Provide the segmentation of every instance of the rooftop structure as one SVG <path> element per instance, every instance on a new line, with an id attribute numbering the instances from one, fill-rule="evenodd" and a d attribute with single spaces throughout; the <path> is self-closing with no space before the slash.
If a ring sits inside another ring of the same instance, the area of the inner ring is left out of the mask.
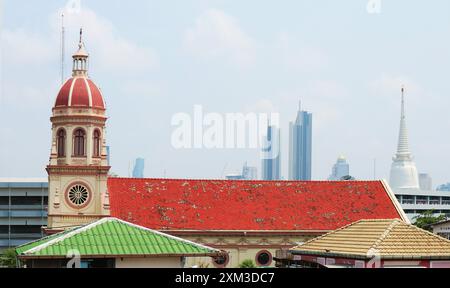
<path id="1" fill-rule="evenodd" d="M 242 181 L 220 180 L 142 179 L 108 178 L 108 188 L 110 196 L 111 215 L 137 224 L 155 229 L 170 230 L 279 230 L 330 231 L 359 219 L 374 218 L 398 218 L 407 219 L 391 191 L 383 181 L 347 181 L 339 182 L 317 181 Z"/>
<path id="2" fill-rule="evenodd" d="M 100 258 L 113 260 L 109 267 L 123 266 L 125 262 L 136 262 L 137 258 L 145 259 L 149 259 L 148 264 L 151 264 L 151 257 L 168 257 L 178 263 L 180 263 L 180 257 L 218 256 L 224 253 L 222 251 L 159 232 L 114 218 L 103 218 L 87 225 L 70 229 L 64 231 L 18 247 L 15 249 L 19 259 L 32 267 L 43 267 L 50 262 L 40 262 L 36 260 L 57 259 L 67 260 L 67 255 L 72 255 L 73 251 L 77 251 L 84 262 Z M 53 260 L 53 264 L 58 263 Z"/>
<path id="3" fill-rule="evenodd" d="M 402 266 L 407 267 L 450 267 L 450 241 L 398 219 L 373 219 L 369 220 L 360 220 L 302 244 L 289 250 L 295 259 L 306 262 L 312 262 L 322 266 L 347 267 L 351 266 L 362 268 Z"/>

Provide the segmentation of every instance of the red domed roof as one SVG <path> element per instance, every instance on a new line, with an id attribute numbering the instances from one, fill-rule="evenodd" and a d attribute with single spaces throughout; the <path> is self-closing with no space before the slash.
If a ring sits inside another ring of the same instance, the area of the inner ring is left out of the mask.
<path id="1" fill-rule="evenodd" d="M 55 108 L 62 107 L 85 107 L 94 108 L 105 109 L 103 98 L 100 91 L 96 85 L 90 79 L 83 77 L 75 77 L 67 80 L 62 86 L 57 96 L 55 104 Z"/>

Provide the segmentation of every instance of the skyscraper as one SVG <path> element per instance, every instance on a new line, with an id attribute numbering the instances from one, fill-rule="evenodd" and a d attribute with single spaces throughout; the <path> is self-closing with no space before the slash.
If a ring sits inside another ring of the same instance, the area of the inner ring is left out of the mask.
<path id="1" fill-rule="evenodd" d="M 347 162 L 345 157 L 344 156 L 340 156 L 337 160 L 337 162 L 333 165 L 332 172 L 328 179 L 329 180 L 333 181 L 342 180 L 342 177 L 347 176 L 349 176 L 349 165 Z"/>
<path id="2" fill-rule="evenodd" d="M 429 191 L 433 190 L 432 185 L 432 179 L 430 175 L 426 173 L 419 173 L 419 185 L 421 190 L 425 191 Z"/>
<path id="3" fill-rule="evenodd" d="M 135 163 L 132 175 L 133 178 L 144 178 L 144 168 L 145 160 L 142 158 L 137 158 L 135 162 Z"/>
<path id="4" fill-rule="evenodd" d="M 389 183 L 392 189 L 399 189 L 406 188 L 419 189 L 419 182 L 417 170 L 410 151 L 409 148 L 407 130 L 406 126 L 405 105 L 405 99 L 404 95 L 405 90 L 402 86 L 401 93 L 401 115 L 399 137 L 397 151 L 396 155 L 393 158 L 393 162 L 391 166 L 390 177 Z"/>
<path id="5" fill-rule="evenodd" d="M 295 122 L 290 122 L 289 149 L 289 180 L 311 180 L 312 150 L 312 114 L 302 110 L 300 105 Z"/>
<path id="6" fill-rule="evenodd" d="M 242 173 L 243 179 L 248 180 L 256 180 L 257 178 L 257 169 L 256 167 L 248 166 L 245 162 Z"/>
<path id="7" fill-rule="evenodd" d="M 280 129 L 273 125 L 269 124 L 267 130 L 266 141 L 265 146 L 262 150 L 262 180 L 280 180 L 281 178 L 280 164 L 281 160 L 280 153 L 281 155 L 280 146 L 281 143 L 280 138 Z"/>

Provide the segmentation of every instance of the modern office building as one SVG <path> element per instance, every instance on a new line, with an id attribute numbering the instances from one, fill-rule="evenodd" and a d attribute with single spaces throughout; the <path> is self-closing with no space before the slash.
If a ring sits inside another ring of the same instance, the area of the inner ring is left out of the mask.
<path id="1" fill-rule="evenodd" d="M 426 173 L 420 173 L 419 176 L 419 186 L 421 190 L 425 190 L 429 191 L 433 189 L 432 186 L 432 179 L 430 175 Z"/>
<path id="2" fill-rule="evenodd" d="M 110 158 L 110 146 L 106 146 L 107 161 L 108 165 L 112 166 L 111 165 Z"/>
<path id="3" fill-rule="evenodd" d="M 437 188 L 438 191 L 450 191 L 450 183 L 446 183 L 446 184 L 439 185 Z"/>
<path id="4" fill-rule="evenodd" d="M 242 172 L 241 174 L 232 174 L 226 175 L 226 179 L 229 180 L 257 180 L 257 168 L 255 167 L 248 166 L 246 161 L 243 167 Z"/>
<path id="5" fill-rule="evenodd" d="M 280 143 L 281 145 L 280 129 L 273 125 L 269 124 L 267 130 L 266 141 L 265 146 L 262 150 L 262 180 L 281 180 L 281 159 L 280 155 L 281 151 Z"/>
<path id="6" fill-rule="evenodd" d="M 435 191 L 431 190 L 409 189 L 397 189 L 399 190 L 394 190 L 394 192 L 405 213 L 412 222 L 414 222 L 414 217 L 418 216 L 418 215 L 428 211 L 433 211 L 434 214 L 437 215 L 443 214 L 450 218 L 450 191 Z"/>
<path id="7" fill-rule="evenodd" d="M 301 110 L 300 106 L 295 122 L 291 122 L 289 126 L 290 131 L 289 134 L 289 180 L 311 180 L 312 146 L 312 114 Z"/>
<path id="8" fill-rule="evenodd" d="M 135 162 L 135 163 L 132 175 L 133 178 L 144 178 L 144 174 L 145 160 L 142 158 L 137 158 Z"/>
<path id="9" fill-rule="evenodd" d="M 6 249 L 11 248 L 40 238 L 44 235 L 41 227 L 47 225 L 48 186 L 48 179 L 0 179 L 0 252 Z"/>
<path id="10" fill-rule="evenodd" d="M 345 157 L 341 155 L 337 160 L 337 162 L 333 165 L 332 172 L 328 179 L 328 180 L 332 181 L 336 181 L 341 180 L 346 176 L 349 176 L 349 165 L 347 162 Z"/>

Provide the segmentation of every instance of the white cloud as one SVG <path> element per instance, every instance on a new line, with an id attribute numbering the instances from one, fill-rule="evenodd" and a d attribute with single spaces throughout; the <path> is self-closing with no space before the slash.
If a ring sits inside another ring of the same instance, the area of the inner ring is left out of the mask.
<path id="1" fill-rule="evenodd" d="M 65 24 L 67 33 L 67 39 L 66 43 L 69 54 L 73 53 L 77 47 L 79 31 L 81 26 L 84 32 L 83 36 L 86 47 L 88 51 L 92 55 L 91 62 L 95 63 L 94 69 L 120 74 L 129 73 L 140 73 L 144 70 L 151 69 L 157 67 L 159 61 L 155 52 L 151 48 L 139 46 L 128 39 L 120 36 L 120 34 L 109 20 L 97 15 L 95 12 L 87 8 L 83 7 L 79 13 L 65 13 Z M 52 24 L 54 31 L 60 31 L 60 18 L 61 12 L 53 15 Z"/>
<path id="2" fill-rule="evenodd" d="M 246 107 L 245 111 L 248 113 L 248 112 L 259 113 L 276 113 L 279 111 L 277 107 L 275 106 L 271 100 L 267 99 L 260 99 L 253 104 L 252 104 Z"/>
<path id="3" fill-rule="evenodd" d="M 412 80 L 405 76 L 395 76 L 384 74 L 381 77 L 373 81 L 369 85 L 371 89 L 376 91 L 382 94 L 390 94 L 394 93 L 398 94 L 398 93 L 403 85 L 409 92 L 414 93 L 421 93 L 422 89 L 415 83 Z"/>
<path id="4" fill-rule="evenodd" d="M 215 9 L 209 9 L 202 15 L 196 19 L 194 27 L 187 29 L 184 35 L 184 44 L 188 51 L 199 57 L 207 60 L 211 59 L 222 58 L 233 61 L 234 63 L 244 67 L 253 64 L 255 57 L 255 46 L 254 42 L 241 28 L 237 20 L 231 16 L 226 14 L 222 11 Z"/>
<path id="5" fill-rule="evenodd" d="M 326 67 L 328 63 L 328 58 L 323 50 L 318 47 L 316 47 L 302 43 L 297 39 L 288 33 L 283 31 L 279 36 L 279 40 L 278 45 L 279 53 L 283 63 L 288 67 L 293 69 L 297 69 L 304 72 L 308 72 L 316 71 L 322 69 Z"/>
<path id="6" fill-rule="evenodd" d="M 54 54 L 58 50 L 53 50 L 46 39 L 40 35 L 30 33 L 22 29 L 11 30 L 6 28 L 1 31 L 0 35 L 2 50 L 2 66 L 10 64 L 15 65 L 40 65 L 46 63 L 51 60 Z"/>

